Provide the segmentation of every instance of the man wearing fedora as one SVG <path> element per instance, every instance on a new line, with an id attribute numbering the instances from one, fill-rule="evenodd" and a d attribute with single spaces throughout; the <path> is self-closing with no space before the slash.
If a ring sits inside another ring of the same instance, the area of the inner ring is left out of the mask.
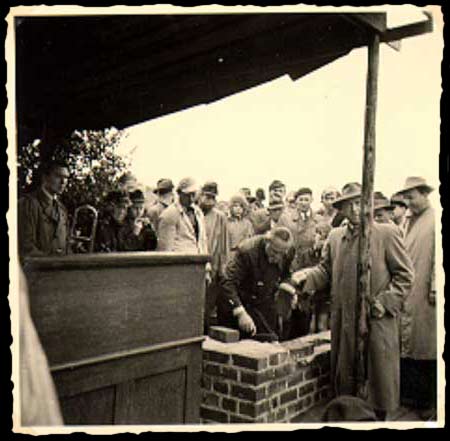
<path id="1" fill-rule="evenodd" d="M 100 214 L 95 238 L 94 250 L 97 252 L 112 252 L 123 251 L 121 244 L 120 231 L 123 226 L 124 221 L 127 214 L 128 208 L 131 204 L 128 193 L 123 190 L 112 190 L 107 195 L 104 202 L 104 208 Z"/>
<path id="2" fill-rule="evenodd" d="M 222 282 L 222 290 L 219 297 L 218 306 L 219 325 L 240 329 L 241 338 L 257 338 L 262 335 L 269 335 L 279 339 L 285 339 L 279 324 L 276 295 L 281 284 L 290 277 L 290 267 L 294 254 L 292 235 L 288 229 L 280 227 L 276 227 L 264 235 L 257 235 L 241 243 L 237 248 L 235 255 L 227 264 Z"/>
<path id="3" fill-rule="evenodd" d="M 131 205 L 128 209 L 128 213 L 123 225 L 119 232 L 119 237 L 120 247 L 122 251 L 151 251 L 156 249 L 157 243 L 157 238 L 150 221 L 149 218 L 144 215 L 144 210 L 145 198 L 144 193 L 138 189 L 130 193 L 129 197 L 131 201 Z"/>
<path id="4" fill-rule="evenodd" d="M 214 322 L 216 311 L 216 303 L 219 287 L 219 282 L 223 275 L 226 264 L 228 260 L 230 251 L 226 215 L 216 208 L 218 189 L 217 183 L 213 182 L 207 182 L 202 186 L 199 198 L 199 206 L 203 212 L 208 246 L 208 251 L 211 256 L 211 281 L 206 289 L 205 306 L 205 315 L 204 319 L 205 325 L 205 334 L 207 334 L 209 326 Z"/>
<path id="5" fill-rule="evenodd" d="M 174 186 L 171 180 L 163 178 L 158 181 L 156 187 L 154 191 L 158 196 L 158 200 L 153 206 L 148 209 L 148 216 L 150 220 L 155 231 L 158 229 L 159 218 L 161 214 L 168 206 L 172 204 L 174 199 L 173 190 Z"/>
<path id="6" fill-rule="evenodd" d="M 413 264 L 415 275 L 415 280 L 410 293 L 406 299 L 402 315 L 401 326 L 401 336 L 402 398 L 406 404 L 411 404 L 420 410 L 421 416 L 425 419 L 436 417 L 437 338 L 436 319 L 435 255 L 435 215 L 429 200 L 429 194 L 434 190 L 423 177 L 408 177 L 403 188 L 398 192 L 408 203 L 410 214 L 407 221 L 405 239 L 405 245 Z"/>
<path id="7" fill-rule="evenodd" d="M 370 296 L 367 300 L 367 319 L 369 331 L 366 357 L 367 373 L 368 399 L 381 419 L 397 409 L 400 401 L 400 365 L 399 318 L 405 298 L 411 288 L 414 276 L 411 262 L 399 231 L 391 225 L 371 223 L 371 244 L 370 248 L 371 264 Z M 335 395 L 356 395 L 356 381 L 354 369 L 358 318 L 356 314 L 358 279 L 358 262 L 361 186 L 357 183 L 350 183 L 343 187 L 341 198 L 336 199 L 334 206 L 342 211 L 348 221 L 346 225 L 332 229 L 322 251 L 321 261 L 317 266 L 301 270 L 293 274 L 292 279 L 305 292 L 313 293 L 331 284 L 331 384 Z"/>

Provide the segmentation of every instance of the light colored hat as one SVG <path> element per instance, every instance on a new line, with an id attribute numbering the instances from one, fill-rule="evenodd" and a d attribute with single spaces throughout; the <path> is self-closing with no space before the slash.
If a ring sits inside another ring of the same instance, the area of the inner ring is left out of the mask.
<path id="1" fill-rule="evenodd" d="M 340 194 L 338 190 L 334 187 L 330 187 L 332 186 L 325 188 L 322 192 L 321 196 L 322 198 L 326 196 L 327 195 L 332 194 L 336 194 L 334 195 L 339 196 Z"/>
<path id="2" fill-rule="evenodd" d="M 423 188 L 429 193 L 431 193 L 434 189 L 434 188 L 427 184 L 426 180 L 424 178 L 420 177 L 408 177 L 405 182 L 404 188 L 397 192 L 397 194 L 400 194 L 416 188 Z"/>
<path id="3" fill-rule="evenodd" d="M 342 205 L 342 203 L 348 200 L 356 198 L 361 196 L 361 191 L 362 189 L 360 184 L 355 182 L 345 184 L 341 192 L 341 196 L 335 200 L 332 204 L 334 208 L 340 209 Z"/>
<path id="4" fill-rule="evenodd" d="M 199 190 L 198 186 L 196 182 L 193 178 L 189 177 L 185 178 L 183 178 L 179 183 L 177 187 L 177 191 L 184 193 L 194 193 L 198 191 Z"/>
<path id="5" fill-rule="evenodd" d="M 236 204 L 240 204 L 245 210 L 248 206 L 248 204 L 246 199 L 242 194 L 238 194 L 231 197 L 230 200 L 229 204 L 231 205 Z"/>
<path id="6" fill-rule="evenodd" d="M 401 194 L 396 193 L 391 196 L 391 205 L 395 206 L 396 205 L 401 205 L 405 207 L 406 208 L 408 208 L 408 201 L 404 198 L 405 197 Z"/>

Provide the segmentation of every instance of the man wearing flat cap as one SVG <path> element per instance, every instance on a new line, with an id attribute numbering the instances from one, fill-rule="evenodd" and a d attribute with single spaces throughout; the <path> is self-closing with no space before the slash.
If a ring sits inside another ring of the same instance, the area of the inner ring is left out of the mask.
<path id="1" fill-rule="evenodd" d="M 400 228 L 403 234 L 405 233 L 406 221 L 406 216 L 408 209 L 408 205 L 406 200 L 402 194 L 396 193 L 391 196 L 390 204 L 393 208 L 392 215 L 392 219 L 395 224 Z"/>
<path id="2" fill-rule="evenodd" d="M 381 192 L 374 192 L 373 196 L 374 202 L 373 208 L 374 212 L 374 221 L 378 223 L 394 224 L 392 218 L 393 207 L 391 204 L 389 199 Z"/>
<path id="3" fill-rule="evenodd" d="M 229 262 L 226 267 L 222 283 L 222 289 L 218 303 L 219 324 L 241 330 L 241 338 L 255 338 L 262 334 L 276 335 L 280 340 L 284 338 L 279 325 L 276 296 L 281 284 L 290 277 L 290 267 L 294 254 L 292 235 L 288 229 L 276 227 L 265 235 L 258 235 L 246 240 L 239 245 L 234 256 Z"/>
<path id="4" fill-rule="evenodd" d="M 303 285 L 301 290 L 313 293 L 331 284 L 331 384 L 335 395 L 356 395 L 355 362 L 356 334 L 358 319 L 367 320 L 368 334 L 367 352 L 366 356 L 368 400 L 376 411 L 379 418 L 385 418 L 387 413 L 395 411 L 399 407 L 400 389 L 400 372 L 399 319 L 404 302 L 413 284 L 414 275 L 411 261 L 405 249 L 404 242 L 398 229 L 389 224 L 372 223 L 370 252 L 371 266 L 370 295 L 366 302 L 367 315 L 358 318 L 356 313 L 358 282 L 357 270 L 358 266 L 361 186 L 357 183 L 350 183 L 343 187 L 341 196 L 334 203 L 335 207 L 343 212 L 348 221 L 346 225 L 332 229 L 323 248 L 320 263 L 316 266 L 298 271 L 292 277 L 294 284 Z"/>
<path id="5" fill-rule="evenodd" d="M 196 182 L 193 178 L 190 177 L 181 179 L 176 189 L 177 193 L 174 203 L 162 212 L 159 219 L 158 230 L 157 234 L 158 238 L 158 250 L 163 251 L 180 252 L 198 254 L 208 254 L 206 231 L 204 220 L 204 216 L 201 210 L 195 203 L 199 189 Z"/>
<path id="6" fill-rule="evenodd" d="M 271 208 L 259 208 L 250 214 L 249 218 L 252 223 L 255 233 L 256 234 L 263 234 L 269 231 L 274 224 L 273 217 L 278 215 L 278 213 L 271 212 Z M 274 180 L 269 187 L 269 207 L 273 207 L 283 205 L 283 212 L 284 210 L 284 200 L 286 192 L 286 187 L 280 180 Z"/>
<path id="7" fill-rule="evenodd" d="M 144 215 L 144 210 L 145 198 L 144 193 L 138 189 L 130 193 L 129 197 L 131 201 L 131 205 L 128 209 L 128 213 L 123 225 L 119 232 L 119 243 L 122 251 L 152 251 L 156 249 L 157 243 L 157 237 L 148 217 Z"/>
<path id="8" fill-rule="evenodd" d="M 402 398 L 404 402 L 419 409 L 424 419 L 436 417 L 437 338 L 436 321 L 435 251 L 435 215 L 429 200 L 429 194 L 434 190 L 423 177 L 408 177 L 404 186 L 398 193 L 403 196 L 409 207 L 410 215 L 407 221 L 405 239 L 405 246 L 412 261 L 415 273 L 415 280 L 410 293 L 406 300 L 402 314 L 401 332 L 402 344 L 401 352 Z"/>
<path id="9" fill-rule="evenodd" d="M 199 205 L 204 215 L 206 234 L 208 245 L 208 251 L 211 256 L 211 282 L 207 287 L 206 291 L 205 316 L 205 335 L 216 314 L 216 302 L 219 289 L 219 282 L 224 272 L 225 266 L 228 260 L 230 251 L 226 215 L 216 208 L 218 189 L 217 183 L 213 182 L 207 182 L 202 186 L 199 198 Z"/>
<path id="10" fill-rule="evenodd" d="M 152 206 L 148 210 L 148 216 L 152 224 L 154 230 L 157 231 L 158 228 L 159 218 L 161 214 L 167 207 L 173 203 L 174 199 L 173 190 L 174 186 L 171 180 L 163 178 L 158 181 L 156 187 L 154 191 L 158 197 L 158 201 Z"/>
<path id="11" fill-rule="evenodd" d="M 128 208 L 131 204 L 128 193 L 123 190 L 113 190 L 108 193 L 105 199 L 104 208 L 99 217 L 95 240 L 94 250 L 97 252 L 112 252 L 123 251 L 119 234 L 127 214 Z"/>

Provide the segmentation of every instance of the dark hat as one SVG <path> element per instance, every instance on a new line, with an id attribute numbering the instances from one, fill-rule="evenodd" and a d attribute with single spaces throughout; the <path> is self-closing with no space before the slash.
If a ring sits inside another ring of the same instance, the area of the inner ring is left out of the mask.
<path id="1" fill-rule="evenodd" d="M 362 189 L 360 184 L 355 182 L 345 184 L 341 192 L 341 196 L 335 200 L 332 204 L 334 208 L 340 209 L 343 202 L 347 201 L 348 200 L 356 198 L 361 196 L 361 191 Z"/>
<path id="2" fill-rule="evenodd" d="M 296 199 L 300 196 L 306 194 L 312 195 L 312 190 L 310 188 L 304 187 L 302 188 L 301 188 L 295 193 L 295 197 Z"/>
<path id="3" fill-rule="evenodd" d="M 275 227 L 268 232 L 266 236 L 270 241 L 274 249 L 281 251 L 286 251 L 292 247 L 294 243 L 294 240 L 291 232 L 288 228 L 284 227 Z"/>
<path id="4" fill-rule="evenodd" d="M 262 188 L 258 188 L 255 192 L 255 195 L 259 200 L 264 201 L 266 199 L 264 190 Z"/>
<path id="5" fill-rule="evenodd" d="M 402 194 L 401 194 L 396 193 L 391 196 L 391 200 L 390 202 L 392 206 L 400 205 L 406 208 L 408 208 L 408 203 L 406 199 L 404 198 Z"/>
<path id="6" fill-rule="evenodd" d="M 193 178 L 189 177 L 185 178 L 183 178 L 179 183 L 177 187 L 177 191 L 184 193 L 194 193 L 198 191 L 198 186 L 196 182 Z"/>
<path id="7" fill-rule="evenodd" d="M 251 194 L 251 190 L 248 188 L 241 188 L 239 192 L 243 194 L 245 197 L 249 197 Z"/>
<path id="8" fill-rule="evenodd" d="M 114 190 L 109 192 L 108 192 L 107 196 L 106 194 L 105 202 L 114 204 L 115 205 L 124 205 L 128 206 L 131 205 L 131 202 L 127 192 L 122 190 Z"/>
<path id="9" fill-rule="evenodd" d="M 203 185 L 202 190 L 201 188 L 202 193 L 214 196 L 217 196 L 218 194 L 218 188 L 217 183 L 213 182 L 208 182 Z"/>
<path id="10" fill-rule="evenodd" d="M 141 203 L 145 202 L 145 198 L 144 194 L 141 190 L 137 189 L 129 194 L 129 197 L 132 203 Z"/>
<path id="11" fill-rule="evenodd" d="M 374 409 L 365 401 L 356 397 L 343 395 L 332 400 L 326 407 L 322 417 L 322 421 L 327 422 L 363 421 L 378 421 Z"/>
<path id="12" fill-rule="evenodd" d="M 279 180 L 274 180 L 269 186 L 269 191 L 277 188 L 284 187 L 286 186 Z"/>
<path id="13" fill-rule="evenodd" d="M 382 192 L 374 192 L 373 199 L 374 197 L 374 210 L 382 209 L 391 210 L 393 209 L 393 206 L 390 204 L 390 200 L 386 197 L 384 196 Z"/>
<path id="14" fill-rule="evenodd" d="M 397 192 L 398 193 L 403 193 L 415 188 L 421 188 L 425 189 L 428 193 L 431 193 L 434 189 L 434 188 L 427 184 L 426 180 L 424 178 L 420 177 L 408 177 L 405 182 L 404 188 Z"/>
<path id="15" fill-rule="evenodd" d="M 154 191 L 156 193 L 164 194 L 172 191 L 174 187 L 174 186 L 173 182 L 169 179 L 163 178 L 159 180 L 158 180 L 156 188 Z"/>
<path id="16" fill-rule="evenodd" d="M 257 201 L 257 198 L 254 196 L 249 195 L 249 196 L 246 197 L 248 203 L 251 204 L 252 204 L 252 203 Z"/>
<path id="17" fill-rule="evenodd" d="M 282 201 L 272 200 L 271 200 L 268 205 L 267 209 L 271 211 L 272 210 L 277 210 L 282 209 L 284 208 L 284 204 Z"/>

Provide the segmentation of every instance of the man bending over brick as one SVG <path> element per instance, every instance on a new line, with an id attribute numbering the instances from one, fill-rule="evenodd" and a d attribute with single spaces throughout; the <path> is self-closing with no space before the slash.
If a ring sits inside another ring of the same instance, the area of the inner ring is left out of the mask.
<path id="1" fill-rule="evenodd" d="M 280 285 L 284 280 L 288 280 L 290 276 L 289 270 L 294 256 L 293 238 L 291 232 L 285 227 L 276 227 L 265 235 L 258 235 L 242 242 L 237 248 L 236 253 L 226 266 L 222 283 L 222 290 L 218 303 L 218 319 L 220 325 L 238 329 L 241 333 L 241 338 L 257 338 L 263 334 L 275 334 L 280 340 L 284 339 L 282 322 L 280 318 L 280 305 L 278 300 L 284 296 L 278 296 Z"/>

